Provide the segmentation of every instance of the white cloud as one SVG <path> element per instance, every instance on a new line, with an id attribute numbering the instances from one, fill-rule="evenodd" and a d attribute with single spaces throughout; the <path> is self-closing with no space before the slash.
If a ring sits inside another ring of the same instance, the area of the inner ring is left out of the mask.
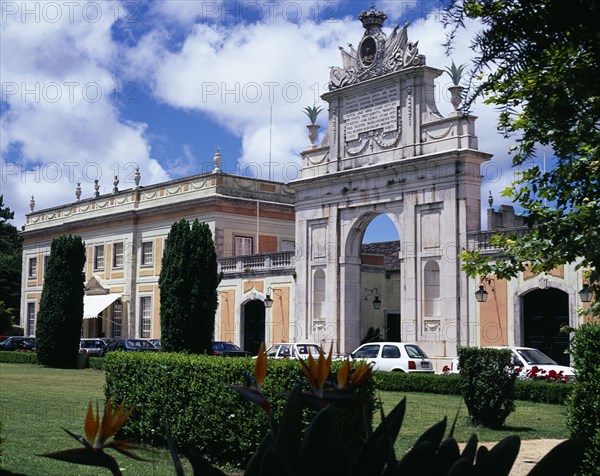
<path id="1" fill-rule="evenodd" d="M 0 131 L 1 171 L 0 186 L 6 202 L 15 212 L 15 225 L 23 224 L 31 194 L 35 196 L 36 210 L 74 201 L 77 182 L 82 182 L 83 197 L 92 196 L 94 179 L 100 179 L 102 193 L 111 191 L 114 174 L 120 175 L 122 189 L 131 186 L 127 181 L 134 164 L 141 166 L 144 183 L 167 179 L 167 175 L 157 162 L 151 158 L 144 124 L 122 120 L 115 88 L 119 88 L 117 79 L 111 71 L 119 46 L 111 39 L 111 28 L 116 18 L 108 3 L 95 2 L 91 4 L 74 2 L 3 2 L 1 34 L 2 99 L 4 106 Z"/>

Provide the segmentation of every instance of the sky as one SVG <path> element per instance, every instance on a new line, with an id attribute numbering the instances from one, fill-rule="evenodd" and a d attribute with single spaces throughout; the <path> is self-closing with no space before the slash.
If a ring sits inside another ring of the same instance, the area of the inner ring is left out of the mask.
<path id="1" fill-rule="evenodd" d="M 272 163 L 271 179 L 287 182 L 299 177 L 300 152 L 309 145 L 303 108 L 314 104 L 328 108 L 319 96 L 327 91 L 330 66 L 342 66 L 338 46 L 357 45 L 364 31 L 357 17 L 370 3 L 356 0 L 332 1 L 207 1 L 185 0 L 125 1 L 113 0 L 27 1 L 0 0 L 0 194 L 15 213 L 14 226 L 22 227 L 33 195 L 36 211 L 74 201 L 77 184 L 81 182 L 82 198 L 93 197 L 95 179 L 99 180 L 101 193 L 111 193 L 115 174 L 121 189 L 131 188 L 136 167 L 140 167 L 142 186 L 212 170 L 215 148 L 220 147 L 223 171 L 269 179 L 268 162 Z M 418 41 L 419 53 L 426 55 L 428 65 L 443 69 L 452 62 L 468 65 L 473 54 L 469 43 L 481 26 L 470 22 L 459 34 L 450 58 L 442 47 L 447 33 L 441 22 L 440 1 L 381 1 L 375 6 L 389 15 L 384 29 L 388 34 L 395 24 L 409 22 L 409 41 Z M 494 154 L 494 160 L 483 165 L 482 210 L 487 207 L 488 190 L 494 194 L 494 206 L 508 202 L 499 195 L 514 177 L 507 151 L 511 143 L 496 131 L 497 112 L 477 102 L 472 111 L 477 117 L 478 149 Z M 364 241 L 398 239 L 396 232 L 381 219 L 369 227 Z M 441 76 L 436 84 L 436 103 L 444 116 L 452 110 L 446 87 L 451 84 L 447 75 Z M 318 120 L 323 135 L 327 115 L 323 113 Z"/>

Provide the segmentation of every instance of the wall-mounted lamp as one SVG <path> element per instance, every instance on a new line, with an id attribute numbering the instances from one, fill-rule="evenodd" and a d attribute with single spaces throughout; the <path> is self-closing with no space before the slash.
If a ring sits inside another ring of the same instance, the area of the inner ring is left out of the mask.
<path id="1" fill-rule="evenodd" d="M 485 284 L 486 284 L 492 288 L 490 289 L 494 289 L 492 285 L 493 280 L 489 278 L 482 278 L 480 283 L 479 288 L 475 293 L 476 301 L 480 303 L 485 302 L 487 301 L 489 293 L 485 290 Z"/>
<path id="2" fill-rule="evenodd" d="M 589 283 L 584 283 L 582 288 L 578 293 L 580 298 L 582 302 L 591 302 L 593 294 L 593 293 L 589 288 Z"/>
<path id="3" fill-rule="evenodd" d="M 264 300 L 264 304 L 265 308 L 269 309 L 271 308 L 273 304 L 273 300 L 271 297 L 270 291 L 271 292 L 273 292 L 273 289 L 270 287 L 268 287 L 265 299 Z"/>
<path id="4" fill-rule="evenodd" d="M 368 289 L 370 288 L 365 288 L 365 291 L 368 291 L 369 293 L 365 298 L 365 300 L 369 300 L 368 299 L 371 295 L 375 294 L 375 296 L 373 302 L 373 306 L 374 310 L 379 310 L 381 306 L 382 303 L 379 296 L 378 289 L 376 288 Z"/>

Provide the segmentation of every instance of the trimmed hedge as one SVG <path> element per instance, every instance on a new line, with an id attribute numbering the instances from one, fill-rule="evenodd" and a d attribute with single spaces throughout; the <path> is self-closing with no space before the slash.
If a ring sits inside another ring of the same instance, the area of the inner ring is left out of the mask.
<path id="1" fill-rule="evenodd" d="M 228 385 L 235 384 L 247 385 L 245 374 L 252 375 L 255 361 L 250 358 L 224 358 L 211 356 L 168 353 L 141 353 L 111 352 L 104 357 L 104 368 L 106 381 L 105 394 L 111 397 L 115 403 L 125 402 L 125 408 L 137 407 L 124 429 L 125 436 L 134 436 L 143 442 L 155 445 L 165 445 L 163 425 L 168 427 L 179 450 L 195 448 L 210 461 L 216 464 L 232 464 L 236 466 L 244 466 L 268 431 L 268 422 L 264 411 L 244 399 Z M 300 365 L 296 360 L 280 359 L 268 361 L 267 376 L 263 385 L 263 393 L 273 405 L 276 420 L 280 414 L 285 404 L 285 395 L 303 376 Z M 364 427 L 361 415 L 357 411 L 349 412 L 342 410 L 337 413 L 344 416 L 344 428 L 352 428 L 353 432 L 345 434 L 348 439 Z M 374 385 L 361 389 L 361 397 L 368 402 L 370 410 L 374 410 Z M 347 420 L 350 414 L 356 420 L 351 423 Z M 307 423 L 311 415 L 307 411 Z"/>
<path id="2" fill-rule="evenodd" d="M 391 372 L 374 372 L 374 379 L 377 390 L 400 392 L 415 392 L 454 395 L 461 395 L 458 375 L 444 375 Z M 515 381 L 515 399 L 519 400 L 555 404 L 565 404 L 569 395 L 573 388 L 573 384 L 551 383 L 542 381 L 519 380 Z"/>
<path id="3" fill-rule="evenodd" d="M 92 369 L 100 370 L 104 370 L 104 357 L 88 357 L 88 367 Z"/>
<path id="4" fill-rule="evenodd" d="M 577 474 L 581 476 L 600 476 L 600 322 L 596 321 L 581 325 L 574 333 L 570 346 L 573 358 L 576 377 L 576 381 L 568 402 L 567 424 L 572 438 L 581 438 L 586 448 L 582 466 Z"/>
<path id="5" fill-rule="evenodd" d="M 37 364 L 38 362 L 37 357 L 37 353 L 33 352 L 5 351 L 0 351 L 0 362 L 5 363 L 14 363 Z"/>
<path id="6" fill-rule="evenodd" d="M 425 374 L 394 372 L 383 372 L 379 371 L 374 373 L 374 379 L 377 390 L 400 392 L 417 392 L 426 393 L 460 395 L 459 380 L 457 375 L 447 375 Z"/>

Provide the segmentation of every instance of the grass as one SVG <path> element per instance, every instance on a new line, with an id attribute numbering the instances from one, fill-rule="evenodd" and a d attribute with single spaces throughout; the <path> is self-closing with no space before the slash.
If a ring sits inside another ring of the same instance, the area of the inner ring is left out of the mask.
<path id="1" fill-rule="evenodd" d="M 458 442 L 466 442 L 472 434 L 476 433 L 480 442 L 496 442 L 510 435 L 517 434 L 524 440 L 548 438 L 553 439 L 563 439 L 569 437 L 566 421 L 566 406 L 520 401 L 516 401 L 516 410 L 508 417 L 504 428 L 500 430 L 493 430 L 471 424 L 467 417 L 467 411 L 461 396 L 414 393 L 385 392 L 381 391 L 380 396 L 382 401 L 384 414 L 388 414 L 392 409 L 402 398 L 407 397 L 406 413 L 395 448 L 398 455 L 404 454 L 413 444 L 423 431 L 448 416 L 447 434 L 458 410 L 459 414 L 454 436 Z M 379 420 L 377 415 L 374 427 L 378 424 Z"/>
<path id="2" fill-rule="evenodd" d="M 5 440 L 0 449 L 2 453 L 2 469 L 29 475 L 92 475 L 109 474 L 108 470 L 64 463 L 37 456 L 43 453 L 78 447 L 79 443 L 65 433 L 62 428 L 81 434 L 88 402 L 103 402 L 104 373 L 97 370 L 68 370 L 52 369 L 30 364 L 0 364 L 0 419 L 3 423 L 2 436 Z M 457 441 L 466 441 L 473 432 L 477 433 L 480 441 L 497 441 L 510 434 L 518 434 L 523 439 L 554 438 L 567 438 L 568 434 L 565 422 L 566 408 L 560 405 L 552 405 L 517 401 L 517 411 L 508 418 L 507 428 L 501 431 L 472 427 L 465 418 L 466 411 L 460 397 L 413 393 L 380 392 L 383 406 L 386 415 L 403 396 L 407 396 L 407 412 L 396 446 L 397 454 L 402 455 L 426 428 L 439 421 L 446 415 L 451 421 L 460 406 L 460 413 L 456 433 Z M 163 450 L 147 456 L 157 461 L 151 463 L 135 461 L 109 450 L 110 454 L 115 455 L 125 475 L 173 475 L 174 471 L 167 452 Z M 188 467 L 185 474 L 193 474 Z"/>

